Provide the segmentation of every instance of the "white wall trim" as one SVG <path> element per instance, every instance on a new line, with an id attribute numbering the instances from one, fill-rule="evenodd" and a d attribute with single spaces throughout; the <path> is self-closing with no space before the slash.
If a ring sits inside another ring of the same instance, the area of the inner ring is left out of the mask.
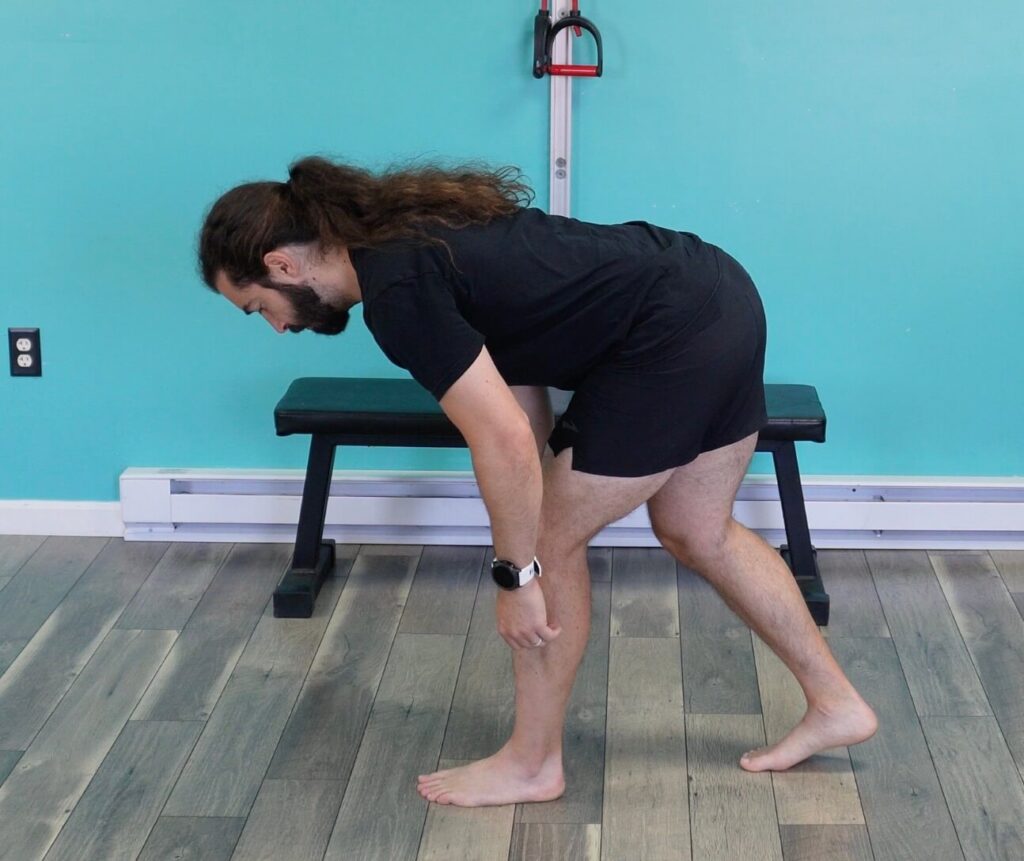
<path id="1" fill-rule="evenodd" d="M 121 476 L 121 502 L 0 501 L 0 534 L 83 536 L 124 536 L 127 540 L 293 542 L 304 476 L 303 470 L 228 470 L 128 469 Z M 993 477 L 810 476 L 803 483 L 813 541 L 818 548 L 1024 549 L 1024 479 Z M 346 543 L 449 544 L 489 545 L 491 539 L 486 510 L 471 472 L 335 471 L 324 536 Z M 743 482 L 735 508 L 736 517 L 777 546 L 785 541 L 774 476 L 751 475 Z M 600 532 L 594 546 L 657 546 L 643 507 Z"/>
<path id="2" fill-rule="evenodd" d="M 29 535 L 95 537 L 118 537 L 124 534 L 121 503 L 115 502 L 41 501 L 29 500 L 0 500 L 0 535 Z"/>
<path id="3" fill-rule="evenodd" d="M 991 477 L 915 477 L 815 476 L 804 479 L 808 517 L 817 547 L 938 548 L 1024 547 L 1024 479 Z M 304 475 L 302 470 L 203 470 L 129 469 L 120 477 L 125 536 L 130 540 L 293 541 Z M 486 510 L 471 472 L 335 471 L 333 478 L 325 536 L 346 543 L 489 544 L 491 539 Z M 742 485 L 735 508 L 736 517 L 777 546 L 785 541 L 775 477 L 752 475 Z M 595 545 L 656 546 L 644 507 L 606 528 L 594 541 Z"/>

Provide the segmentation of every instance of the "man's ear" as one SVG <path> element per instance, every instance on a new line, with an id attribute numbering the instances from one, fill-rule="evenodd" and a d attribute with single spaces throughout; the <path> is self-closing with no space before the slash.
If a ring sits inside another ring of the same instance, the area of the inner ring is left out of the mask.
<path id="1" fill-rule="evenodd" d="M 266 253 L 263 257 L 263 261 L 272 280 L 279 281 L 286 281 L 299 278 L 301 268 L 299 260 L 288 250 L 280 248 Z"/>

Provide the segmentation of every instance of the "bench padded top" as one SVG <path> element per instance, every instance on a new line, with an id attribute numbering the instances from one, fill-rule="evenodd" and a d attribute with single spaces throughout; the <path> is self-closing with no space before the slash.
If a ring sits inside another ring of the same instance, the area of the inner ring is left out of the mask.
<path id="1" fill-rule="evenodd" d="M 274 411 L 277 435 L 306 434 L 348 435 L 373 438 L 373 444 L 391 444 L 408 445 L 408 437 L 422 437 L 424 446 L 444 440 L 459 441 L 461 436 L 433 396 L 413 379 L 371 378 L 299 378 L 294 381 Z M 766 384 L 769 423 L 759 436 L 761 440 L 825 441 L 826 418 L 815 388 L 809 385 Z M 550 388 L 554 413 L 559 417 L 567 407 L 572 393 Z M 398 442 L 397 437 L 405 437 L 406 441 Z M 359 444 L 369 444 L 364 438 Z"/>

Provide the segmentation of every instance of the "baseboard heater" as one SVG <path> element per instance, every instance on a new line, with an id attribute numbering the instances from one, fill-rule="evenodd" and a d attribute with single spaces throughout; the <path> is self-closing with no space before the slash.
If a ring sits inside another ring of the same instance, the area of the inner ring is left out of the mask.
<path id="1" fill-rule="evenodd" d="M 813 542 L 819 548 L 958 549 L 1024 549 L 1024 479 L 856 477 L 805 477 L 803 485 Z M 305 474 L 301 470 L 235 471 L 132 468 L 119 478 L 126 540 L 185 541 L 293 542 Z M 334 471 L 324 536 L 345 543 L 489 545 L 490 533 L 486 510 L 471 472 Z M 786 540 L 774 476 L 747 476 L 738 495 L 734 516 L 777 546 Z M 657 546 L 644 506 L 605 528 L 592 543 L 596 546 Z"/>

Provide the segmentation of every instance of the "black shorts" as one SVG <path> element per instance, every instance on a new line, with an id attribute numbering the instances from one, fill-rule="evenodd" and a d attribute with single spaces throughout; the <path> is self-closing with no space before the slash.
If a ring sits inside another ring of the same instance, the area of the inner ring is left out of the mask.
<path id="1" fill-rule="evenodd" d="M 672 316 L 681 303 L 675 300 L 681 285 L 667 278 L 652 289 L 624 341 L 577 386 L 566 411 L 556 424 L 548 442 L 555 454 L 572 446 L 572 469 L 602 476 L 641 477 L 689 463 L 701 453 L 734 443 L 762 429 L 767 421 L 763 377 L 766 337 L 765 313 L 756 289 L 747 271 L 725 251 L 714 249 L 720 263 L 717 287 L 696 317 Z"/>

